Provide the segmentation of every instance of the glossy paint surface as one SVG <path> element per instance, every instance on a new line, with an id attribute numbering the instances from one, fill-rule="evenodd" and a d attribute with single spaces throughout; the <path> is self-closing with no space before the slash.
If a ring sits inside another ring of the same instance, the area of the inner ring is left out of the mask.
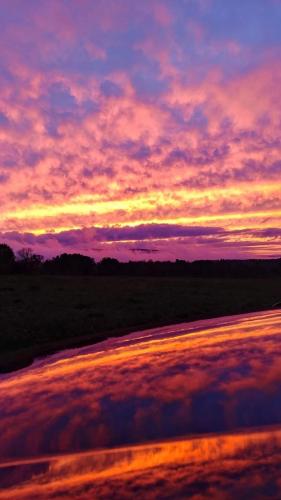
<path id="1" fill-rule="evenodd" d="M 280 310 L 204 321 L 136 333 L 119 339 L 113 339 L 92 347 L 69 351 L 36 362 L 33 366 L 0 378 L 0 498 L 94 498 L 130 498 L 137 493 L 148 498 L 170 498 L 186 496 L 204 498 L 214 494 L 216 498 L 246 498 L 250 491 L 257 498 L 271 497 L 280 499 L 279 474 L 281 466 L 281 318 Z"/>

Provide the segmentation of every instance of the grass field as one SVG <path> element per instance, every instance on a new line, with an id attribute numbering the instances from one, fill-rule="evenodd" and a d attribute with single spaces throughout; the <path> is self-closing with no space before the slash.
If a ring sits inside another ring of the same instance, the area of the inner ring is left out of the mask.
<path id="1" fill-rule="evenodd" d="M 281 299 L 281 279 L 217 279 L 101 277 L 72 277 L 26 276 L 0 276 L 0 371 L 7 371 L 30 363 L 34 356 L 48 353 L 67 347 L 95 342 L 112 335 L 120 335 L 137 329 L 213 317 L 267 309 Z"/>

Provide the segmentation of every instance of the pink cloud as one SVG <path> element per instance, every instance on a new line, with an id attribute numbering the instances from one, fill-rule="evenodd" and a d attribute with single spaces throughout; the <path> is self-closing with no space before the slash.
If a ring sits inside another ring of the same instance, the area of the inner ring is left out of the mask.
<path id="1" fill-rule="evenodd" d="M 277 49 L 265 47 L 260 58 L 248 66 L 230 71 L 227 58 L 236 69 L 242 51 L 244 59 L 250 61 L 252 48 L 236 37 L 218 38 L 200 16 L 206 16 L 211 6 L 203 2 L 196 15 L 183 16 L 183 34 L 192 34 L 189 51 L 174 34 L 174 25 L 181 22 L 179 1 L 173 8 L 170 2 L 153 2 L 151 11 L 140 5 L 134 10 L 133 33 L 129 29 L 132 2 L 92 3 L 84 0 L 78 5 L 71 1 L 67 5 L 44 1 L 37 9 L 27 8 L 26 16 L 18 23 L 6 22 L 3 33 L 6 43 L 0 48 L 4 70 L 0 79 L 0 166 L 1 200 L 0 231 L 16 230 L 44 232 L 97 225 L 106 226 L 162 222 L 202 224 L 217 223 L 222 216 L 229 227 L 241 227 L 241 217 L 249 229 L 266 224 L 262 220 L 280 221 L 281 205 L 278 201 L 280 165 L 280 84 L 281 76 Z M 15 18 L 19 3 L 10 8 Z M 205 53 L 205 36 L 211 39 Z"/>

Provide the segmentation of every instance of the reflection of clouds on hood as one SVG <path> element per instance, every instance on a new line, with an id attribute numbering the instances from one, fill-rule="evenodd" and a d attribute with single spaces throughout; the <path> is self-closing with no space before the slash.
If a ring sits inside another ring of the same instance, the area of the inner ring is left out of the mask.
<path id="1" fill-rule="evenodd" d="M 23 461 L 1 470 L 5 473 L 5 487 L 4 494 L 16 499 L 51 498 L 95 498 L 106 499 L 114 497 L 117 490 L 119 498 L 131 498 L 137 493 L 143 497 L 154 499 L 159 498 L 208 498 L 213 494 L 217 498 L 236 498 L 242 495 L 250 495 L 259 498 L 266 491 L 279 493 L 280 484 L 278 472 L 280 460 L 280 428 L 273 428 L 258 431 L 178 440 L 85 453 L 68 455 L 57 457 L 51 456 L 33 461 Z"/>
<path id="2" fill-rule="evenodd" d="M 172 497 L 209 498 L 211 494 L 218 498 L 235 498 L 243 494 L 264 498 L 270 490 L 279 495 L 280 435 L 281 414 L 280 409 L 280 314 L 275 311 L 198 322 L 135 333 L 127 337 L 106 341 L 101 344 L 54 355 L 14 374 L 2 376 L 0 383 L 0 422 L 5 431 L 0 437 L 1 461 L 9 461 L 6 466 L 0 462 L 0 483 L 4 490 L 0 492 L 0 498 L 72 498 L 80 496 L 84 498 L 111 498 L 117 490 L 120 498 L 131 498 L 136 492 L 149 498 Z"/>
<path id="3" fill-rule="evenodd" d="M 280 315 L 276 312 L 245 316 L 238 319 L 227 319 L 216 326 L 216 320 L 197 322 L 190 326 L 160 329 L 147 332 L 148 336 L 135 334 L 130 338 L 121 339 L 78 351 L 76 355 L 65 358 L 58 356 L 12 375 L 3 377 L 0 384 L 1 424 L 8 430 L 1 437 L 1 458 L 13 458 L 54 453 L 60 453 L 157 440 L 190 434 L 231 431 L 241 428 L 280 424 L 280 371 L 278 365 L 281 352 L 279 347 Z"/>
<path id="4" fill-rule="evenodd" d="M 0 230 L 39 233 L 85 227 L 161 223 L 223 226 L 227 229 L 279 227 L 280 223 L 280 68 L 280 4 L 274 0 L 237 1 L 225 6 L 222 1 L 153 0 L 149 3 L 111 0 L 57 2 L 44 0 L 23 5 L 17 2 L 0 6 L 0 25 L 2 34 L 0 91 L 0 167 L 1 201 Z M 234 256 L 273 255 L 280 251 L 266 237 L 252 238 L 251 245 L 231 248 Z M 110 246 L 113 256 L 128 258 L 133 252 Z M 169 241 L 175 257 L 182 257 L 181 246 Z M 206 241 L 204 247 L 205 258 L 214 256 L 213 247 Z M 219 256 L 228 256 L 228 251 L 223 244 L 215 253 Z M 160 258 L 167 258 L 166 250 L 159 247 Z"/>

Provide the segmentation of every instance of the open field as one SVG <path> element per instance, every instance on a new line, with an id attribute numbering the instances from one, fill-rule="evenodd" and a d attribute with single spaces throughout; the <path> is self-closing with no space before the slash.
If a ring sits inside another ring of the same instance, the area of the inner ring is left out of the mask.
<path id="1" fill-rule="evenodd" d="M 111 335 L 121 335 L 138 329 L 213 317 L 268 309 L 281 298 L 281 279 L 215 279 L 111 277 L 83 277 L 25 276 L 0 276 L 0 371 L 5 371 L 23 366 L 31 362 L 34 356 L 46 354 L 61 349 L 99 341 Z"/>

